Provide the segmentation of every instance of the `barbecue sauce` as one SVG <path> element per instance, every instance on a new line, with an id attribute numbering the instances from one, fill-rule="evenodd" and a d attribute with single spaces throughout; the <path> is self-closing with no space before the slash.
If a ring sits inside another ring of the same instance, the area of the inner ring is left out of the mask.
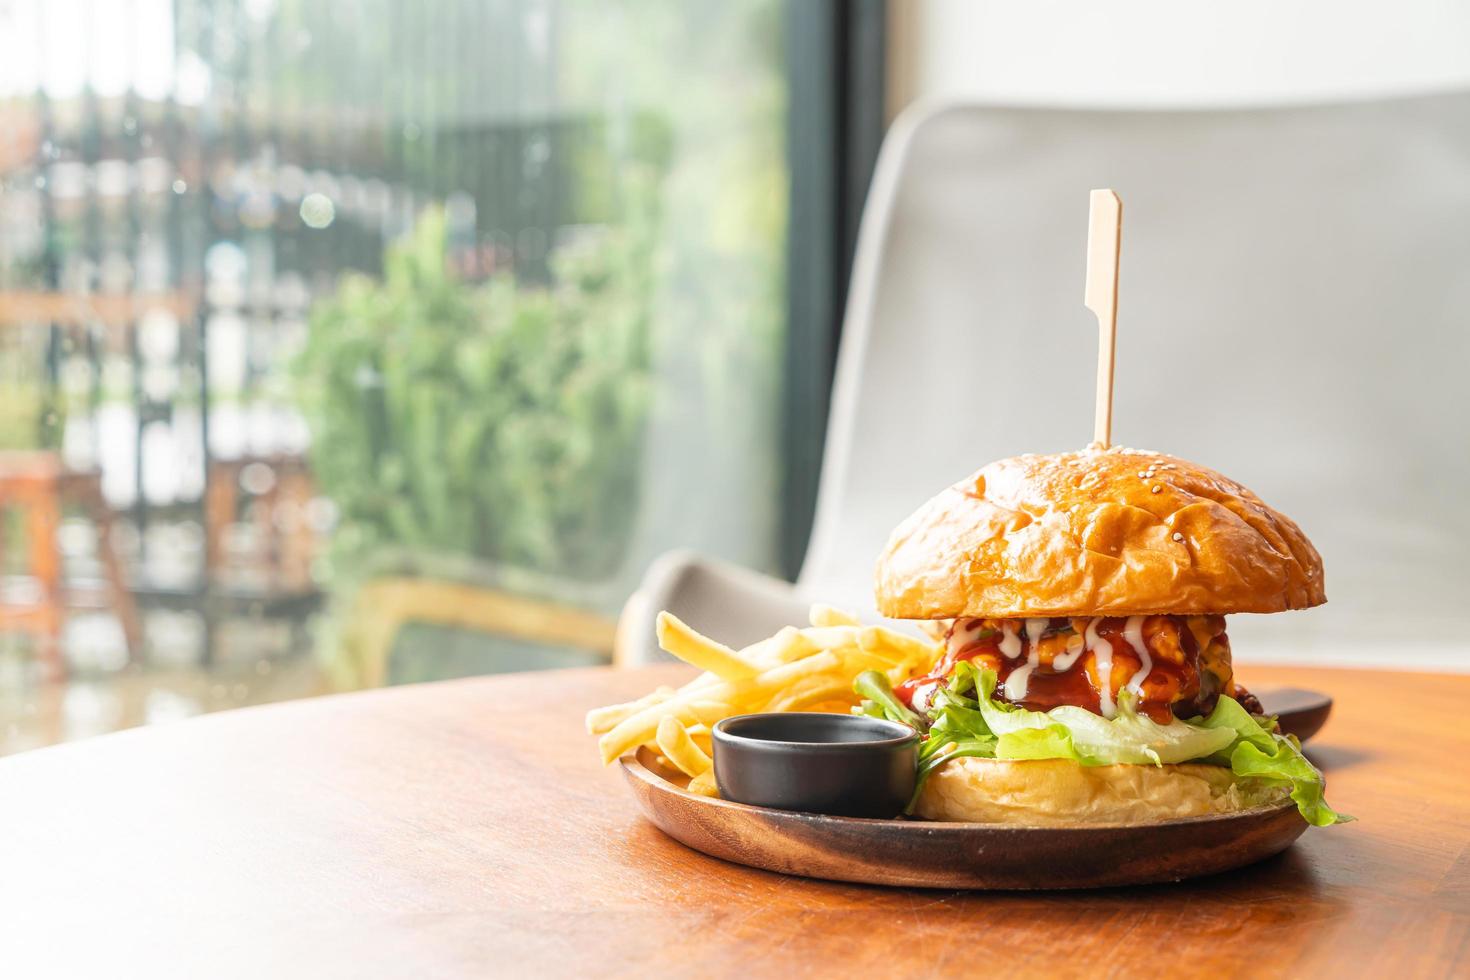
<path id="1" fill-rule="evenodd" d="M 1111 715 L 1118 691 L 1130 687 L 1137 697 L 1137 710 L 1163 725 L 1173 718 L 1207 714 L 1231 679 L 1201 673 L 1199 641 L 1184 616 L 1152 616 L 1091 619 L 1052 618 L 1045 621 L 956 620 L 947 637 L 947 651 L 929 674 L 900 684 L 895 693 L 911 707 L 925 708 L 959 661 L 971 660 L 996 672 L 997 682 L 994 699 L 1041 712 L 1063 705 L 1076 705 L 1100 714 Z M 1206 617 L 1202 623 L 1210 642 L 1227 643 L 1222 617 Z M 1016 671 L 1023 671 L 1018 684 L 1006 684 Z M 1112 696 L 1102 697 L 1103 677 Z M 1111 647 L 1110 668 L 1106 649 Z"/>

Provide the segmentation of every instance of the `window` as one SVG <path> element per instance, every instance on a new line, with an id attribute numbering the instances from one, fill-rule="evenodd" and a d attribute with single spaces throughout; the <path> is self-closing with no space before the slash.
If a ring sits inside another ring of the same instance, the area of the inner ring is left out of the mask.
<path id="1" fill-rule="evenodd" d="M 687 546 L 768 571 L 781 569 L 786 444 L 780 423 L 788 367 L 788 129 L 793 93 L 784 36 L 814 18 L 773 0 L 622 3 L 599 0 L 131 0 L 0 0 L 0 441 L 0 491 L 6 514 L 5 662 L 12 678 L 36 669 L 73 679 L 57 709 L 62 736 L 335 687 L 604 660 L 616 612 L 653 555 Z M 44 741 L 28 687 L 7 684 L 8 750 Z"/>

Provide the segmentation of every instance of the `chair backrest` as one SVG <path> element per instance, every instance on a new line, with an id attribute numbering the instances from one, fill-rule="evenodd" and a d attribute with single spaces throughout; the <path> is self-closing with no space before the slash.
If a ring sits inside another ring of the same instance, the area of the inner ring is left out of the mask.
<path id="1" fill-rule="evenodd" d="M 815 527 L 800 590 L 871 609 L 871 567 L 891 528 L 930 495 L 996 457 L 1078 448 L 1091 438 L 1096 327 L 1082 303 L 1088 189 L 1111 185 L 1125 203 L 1114 441 L 1192 458 L 1241 481 L 1302 525 L 1324 555 L 1330 604 L 1320 611 L 1231 622 L 1238 653 L 1337 661 L 1404 657 L 1470 669 L 1470 573 L 1461 551 L 1470 535 L 1470 92 L 1368 103 L 1233 111 L 1068 111 L 970 106 L 925 107 L 906 114 L 888 136 L 865 213 L 839 361 Z"/>

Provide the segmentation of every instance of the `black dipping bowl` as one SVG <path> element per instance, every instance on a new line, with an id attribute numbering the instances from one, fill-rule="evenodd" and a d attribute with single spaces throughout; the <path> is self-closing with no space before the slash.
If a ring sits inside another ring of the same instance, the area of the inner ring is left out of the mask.
<path id="1" fill-rule="evenodd" d="M 906 725 L 859 715 L 791 712 L 741 715 L 727 718 L 713 726 L 713 766 L 721 798 L 737 802 L 786 810 L 861 817 L 890 818 L 900 815 L 915 790 L 919 734 Z"/>

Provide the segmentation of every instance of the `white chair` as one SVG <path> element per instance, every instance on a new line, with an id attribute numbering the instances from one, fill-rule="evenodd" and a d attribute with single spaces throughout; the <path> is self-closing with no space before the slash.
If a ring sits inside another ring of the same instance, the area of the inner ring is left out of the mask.
<path id="1" fill-rule="evenodd" d="M 814 598 L 872 614 L 871 567 L 892 526 L 936 491 L 996 457 L 1081 447 L 1091 436 L 1096 326 L 1081 304 L 1088 189 L 1111 185 L 1125 200 L 1114 439 L 1120 443 L 1176 453 L 1234 476 L 1301 524 L 1324 554 L 1330 605 L 1308 613 L 1231 619 L 1240 659 L 1374 662 L 1391 642 L 1393 663 L 1470 669 L 1470 574 L 1460 551 L 1470 534 L 1470 259 L 1470 93 L 1375 102 L 1241 111 L 1067 111 L 969 106 L 922 107 L 903 115 L 886 140 L 864 214 L 837 369 L 816 519 L 805 563 L 794 586 L 689 553 L 656 561 L 624 612 L 620 663 L 659 659 L 650 624 L 662 607 L 731 644 L 746 644 L 802 617 Z"/>

